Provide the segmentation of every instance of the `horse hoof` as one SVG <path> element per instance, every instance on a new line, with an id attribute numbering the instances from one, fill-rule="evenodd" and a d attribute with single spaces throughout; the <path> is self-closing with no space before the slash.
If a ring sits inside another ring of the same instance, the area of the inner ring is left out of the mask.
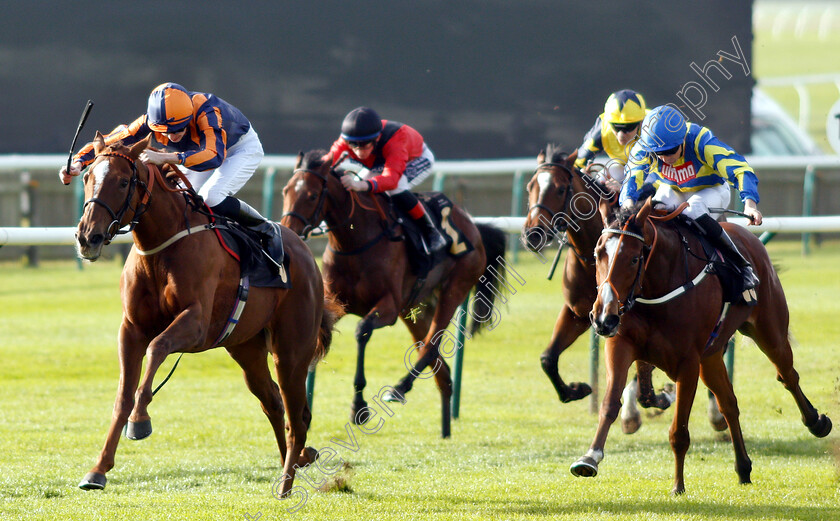
<path id="1" fill-rule="evenodd" d="M 810 432 L 815 436 L 819 438 L 825 437 L 831 432 L 832 428 L 832 423 L 829 417 L 825 416 L 824 414 L 820 414 L 818 420 L 812 425 L 808 427 Z"/>
<path id="2" fill-rule="evenodd" d="M 146 438 L 151 435 L 152 431 L 151 420 L 142 420 L 144 421 L 136 422 L 128 421 L 125 432 L 126 438 L 133 440 L 141 440 Z"/>
<path id="3" fill-rule="evenodd" d="M 404 395 L 398 391 L 392 390 L 386 390 L 381 397 L 382 401 L 387 402 L 405 404 L 406 402 Z"/>
<path id="4" fill-rule="evenodd" d="M 88 472 L 78 486 L 82 489 L 87 490 L 100 490 L 105 488 L 107 480 L 106 476 L 104 474 L 93 472 Z"/>
<path id="5" fill-rule="evenodd" d="M 298 459 L 298 467 L 304 467 L 309 464 L 315 462 L 318 458 L 319 455 L 317 450 L 312 447 L 304 447 L 301 452 Z"/>
<path id="6" fill-rule="evenodd" d="M 568 402 L 579 400 L 584 398 L 592 393 L 592 388 L 587 384 L 583 382 L 572 382 L 567 387 L 568 390 L 559 396 L 562 403 L 570 403 Z"/>
<path id="7" fill-rule="evenodd" d="M 594 459 L 588 456 L 583 456 L 573 464 L 570 466 L 570 472 L 574 475 L 580 477 L 596 477 L 598 470 L 598 464 Z"/>
<path id="8" fill-rule="evenodd" d="M 371 415 L 370 409 L 366 406 L 356 409 L 355 406 L 351 412 L 351 420 L 354 425 L 362 425 L 366 423 L 369 419 Z"/>
<path id="9" fill-rule="evenodd" d="M 622 432 L 625 434 L 632 434 L 638 431 L 642 424 L 641 415 L 637 414 L 626 418 L 622 418 L 621 423 Z"/>

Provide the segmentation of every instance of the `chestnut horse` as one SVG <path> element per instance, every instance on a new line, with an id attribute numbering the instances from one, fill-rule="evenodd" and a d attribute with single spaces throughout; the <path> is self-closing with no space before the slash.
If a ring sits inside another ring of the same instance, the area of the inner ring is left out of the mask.
<path id="1" fill-rule="evenodd" d="M 559 356 L 590 327 L 589 313 L 596 297 L 595 265 L 593 251 L 603 228 L 602 219 L 598 211 L 599 201 L 612 199 L 614 194 L 574 167 L 576 152 L 568 156 L 550 143 L 537 157 L 538 166 L 527 186 L 529 206 L 523 230 L 524 242 L 527 248 L 538 253 L 556 237 L 565 234 L 569 252 L 565 260 L 563 272 L 563 293 L 565 302 L 557 318 L 549 345 L 540 357 L 541 365 L 558 394 L 560 401 L 565 403 L 584 398 L 592 392 L 591 386 L 583 382 L 565 383 L 559 374 L 558 365 Z M 651 381 L 651 366 L 641 362 L 638 367 L 639 401 L 645 407 L 667 408 L 670 404 L 664 393 L 655 395 Z M 621 413 L 623 432 L 634 433 L 641 425 L 641 416 L 633 403 L 625 403 Z"/>
<path id="2" fill-rule="evenodd" d="M 453 204 L 448 217 L 475 249 L 456 258 L 448 255 L 430 270 L 421 285 L 411 269 L 405 242 L 392 240 L 401 234 L 400 227 L 382 208 L 388 208 L 387 196 L 346 191 L 340 182 L 340 173 L 321 159 L 326 151 L 315 150 L 299 155 L 293 175 L 284 188 L 284 215 L 281 222 L 305 238 L 323 221 L 327 223 L 329 243 L 323 257 L 323 269 L 327 292 L 346 308 L 347 312 L 362 317 L 356 329 L 357 360 L 350 420 L 358 424 L 366 422 L 369 414 L 363 392 L 366 385 L 364 370 L 365 349 L 374 330 L 394 324 L 399 317 L 405 323 L 419 351 L 417 362 L 393 389 L 382 394 L 385 401 L 402 401 L 420 373 L 434 362 L 432 371 L 441 395 L 443 438 L 450 436 L 452 382 L 449 367 L 438 349 L 446 340 L 444 333 L 457 308 L 468 296 L 472 288 L 477 288 L 473 311 L 473 333 L 490 318 L 495 291 L 493 280 L 504 285 L 504 269 L 505 235 L 501 230 L 485 225 L 476 226 L 466 212 Z M 460 248 L 455 231 L 448 227 L 446 231 L 456 242 L 451 249 Z M 422 306 L 420 313 L 408 312 Z"/>
<path id="3" fill-rule="evenodd" d="M 628 368 L 634 360 L 644 360 L 663 370 L 676 384 L 675 415 L 669 432 L 670 441 L 675 457 L 675 473 L 672 494 L 684 493 L 684 460 L 690 443 L 688 423 L 699 376 L 715 395 L 719 408 L 727 422 L 735 452 L 736 468 L 740 483 L 750 483 L 751 462 L 747 454 L 739 422 L 739 409 L 723 359 L 723 348 L 735 330 L 752 338 L 777 369 L 777 378 L 792 395 L 801 413 L 802 421 L 814 436 L 821 437 L 828 435 L 832 427 L 830 419 L 816 410 L 801 391 L 798 372 L 794 368 L 789 336 L 789 312 L 780 281 L 761 241 L 743 227 L 728 223 L 722 225 L 754 267 L 762 283 L 755 289 L 757 304 L 749 306 L 743 302 L 724 304 L 722 287 L 717 277 L 705 276 L 708 262 L 697 237 L 670 217 L 681 211 L 682 207 L 668 217 L 651 216 L 652 203 L 650 198 L 638 209 L 623 210 L 620 219 L 604 230 L 596 247 L 598 294 L 590 316 L 598 334 L 606 337 L 607 384 L 595 437 L 587 453 L 571 466 L 571 472 L 578 476 L 596 476 L 610 426 L 616 417 Z"/>
<path id="4" fill-rule="evenodd" d="M 83 179 L 86 202 L 76 235 L 79 257 L 93 262 L 122 226 L 129 225 L 135 242 L 125 263 L 120 282 L 123 316 L 119 332 L 120 379 L 113 413 L 105 444 L 95 465 L 79 485 L 83 489 L 104 489 L 107 473 L 113 466 L 121 431 L 127 426 L 126 436 L 138 440 L 151 434 L 151 422 L 147 408 L 153 397 L 153 377 L 169 353 L 197 353 L 216 347 L 219 340 L 243 370 L 248 389 L 257 397 L 273 429 L 284 465 L 283 495 L 291 489 L 296 467 L 312 459 L 313 449 L 304 448 L 311 416 L 306 399 L 305 381 L 309 367 L 327 354 L 339 308 L 324 296 L 322 277 L 308 248 L 293 232 L 283 228 L 284 247 L 290 259 L 288 274 L 290 289 L 251 287 L 247 296 L 240 292 L 240 265 L 222 246 L 211 228 L 207 210 L 199 211 L 201 201 L 192 190 L 178 188 L 173 178 L 166 179 L 156 167 L 146 165 L 137 158 L 150 142 L 148 138 L 129 148 L 119 144 L 107 146 L 98 131 L 94 140 L 95 158 Z M 279 387 L 272 379 L 266 361 L 269 351 L 273 359 Z M 244 309 L 236 324 L 234 309 L 244 303 Z M 144 355 L 147 367 L 141 383 L 140 378 Z M 284 426 L 284 411 L 288 416 L 288 425 Z M 166 169 L 171 172 L 178 170 L 167 164 Z"/>

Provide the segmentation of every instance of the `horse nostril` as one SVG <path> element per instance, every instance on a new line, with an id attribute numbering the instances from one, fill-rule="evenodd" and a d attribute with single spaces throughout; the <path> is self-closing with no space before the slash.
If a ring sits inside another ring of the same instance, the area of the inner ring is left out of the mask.
<path id="1" fill-rule="evenodd" d="M 611 314 L 612 315 L 607 315 L 603 322 L 604 327 L 608 328 L 610 330 L 615 330 L 618 326 L 621 318 L 617 315 Z"/>

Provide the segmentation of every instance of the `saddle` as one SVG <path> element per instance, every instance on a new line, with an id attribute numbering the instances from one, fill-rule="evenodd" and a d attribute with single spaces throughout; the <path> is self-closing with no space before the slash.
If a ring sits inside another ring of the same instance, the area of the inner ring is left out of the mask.
<path id="1" fill-rule="evenodd" d="M 466 238 L 462 231 L 456 227 L 451 218 L 450 214 L 453 204 L 446 195 L 440 192 L 415 193 L 421 203 L 432 218 L 436 226 L 446 239 L 446 247 L 442 250 L 431 255 L 427 254 L 424 245 L 424 234 L 413 219 L 401 212 L 392 204 L 392 212 L 397 216 L 396 220 L 403 228 L 403 235 L 395 237 L 391 240 L 405 240 L 408 253 L 409 262 L 413 273 L 420 278 L 424 278 L 429 271 L 446 257 L 458 258 L 472 251 L 474 247 Z"/>
<path id="2" fill-rule="evenodd" d="M 239 262 L 242 277 L 248 276 L 251 286 L 258 287 L 268 287 L 288 289 L 292 286 L 288 278 L 290 258 L 283 251 L 282 260 L 277 260 L 283 266 L 283 270 L 278 270 L 277 265 L 269 258 L 262 245 L 261 237 L 255 232 L 245 228 L 234 221 L 228 219 L 226 223 L 218 222 L 213 226 L 221 245 L 225 250 Z"/>
<path id="3" fill-rule="evenodd" d="M 690 218 L 680 214 L 677 219 L 691 234 L 698 238 L 703 249 L 705 257 L 708 263 L 706 269 L 707 273 L 716 275 L 720 281 L 723 292 L 723 300 L 732 304 L 745 304 L 749 306 L 756 305 L 758 301 L 754 290 L 744 291 L 743 280 L 739 268 L 710 243 L 698 225 Z"/>

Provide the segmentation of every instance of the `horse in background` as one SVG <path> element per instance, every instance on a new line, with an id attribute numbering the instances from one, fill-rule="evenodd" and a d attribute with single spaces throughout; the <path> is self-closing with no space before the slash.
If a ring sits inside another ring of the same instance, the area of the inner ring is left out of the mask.
<path id="1" fill-rule="evenodd" d="M 800 387 L 800 377 L 794 367 L 789 335 L 789 313 L 783 289 L 763 243 L 745 228 L 729 223 L 722 225 L 754 267 L 761 281 L 755 290 L 758 302 L 750 306 L 742 300 L 724 301 L 724 289 L 717 277 L 705 276 L 710 260 L 695 252 L 703 252 L 699 238 L 672 218 L 683 209 L 678 209 L 669 216 L 657 217 L 651 213 L 652 204 L 649 198 L 641 207 L 625 211 L 603 231 L 595 250 L 597 269 L 598 294 L 590 316 L 598 334 L 606 337 L 607 388 L 601 407 L 595 437 L 587 453 L 569 468 L 577 476 L 596 476 L 609 429 L 617 415 L 628 368 L 634 360 L 644 360 L 663 370 L 676 384 L 675 415 L 668 435 L 676 459 L 672 494 L 684 493 L 684 460 L 690 443 L 688 423 L 699 376 L 715 395 L 719 408 L 727 422 L 735 452 L 736 468 L 740 483 L 749 483 L 752 465 L 747 453 L 739 421 L 739 409 L 723 358 L 724 346 L 736 329 L 751 338 L 776 367 L 778 379 L 794 398 L 804 424 L 814 436 L 823 437 L 831 433 L 831 420 L 812 406 Z"/>
<path id="2" fill-rule="evenodd" d="M 603 227 L 602 218 L 598 211 L 600 201 L 614 200 L 614 194 L 574 166 L 576 151 L 569 155 L 550 143 L 537 157 L 538 165 L 526 188 L 528 195 L 528 210 L 523 230 L 524 244 L 533 252 L 539 253 L 553 240 L 564 235 L 569 251 L 565 259 L 563 271 L 563 288 L 564 304 L 557 318 L 549 344 L 540 358 L 542 368 L 552 383 L 562 404 L 584 398 L 593 391 L 586 382 L 565 382 L 559 374 L 558 363 L 560 355 L 591 326 L 588 315 L 596 298 L 595 263 L 593 253 Z M 667 393 L 655 394 L 651 379 L 652 366 L 643 362 L 638 365 L 638 400 L 645 407 L 668 408 L 672 400 Z M 635 393 L 632 400 L 625 400 L 621 414 L 623 431 L 628 434 L 636 432 L 641 425 L 641 415 L 635 406 Z"/>
<path id="3" fill-rule="evenodd" d="M 119 331 L 120 378 L 113 413 L 104 446 L 98 460 L 79 485 L 83 489 L 103 489 L 106 484 L 106 473 L 112 469 L 121 431 L 126 427 L 126 437 L 141 440 L 152 433 L 148 408 L 153 396 L 152 384 L 156 372 L 170 353 L 200 353 L 221 344 L 241 367 L 249 390 L 258 398 L 274 432 L 284 466 L 281 495 L 291 490 L 297 466 L 307 465 L 315 456 L 314 448 L 304 450 L 311 413 L 307 404 L 305 383 L 309 367 L 327 354 L 334 326 L 342 310 L 325 296 L 321 274 L 307 245 L 288 229 L 281 229 L 287 257 L 289 288 L 244 286 L 239 262 L 223 247 L 211 215 L 195 192 L 178 185 L 179 177 L 189 186 L 176 167 L 166 165 L 167 177 L 156 167 L 137 160 L 149 143 L 148 138 L 129 148 L 119 144 L 107 146 L 98 131 L 93 143 L 96 157 L 83 178 L 86 203 L 76 234 L 79 257 L 95 262 L 104 246 L 126 225 L 133 234 L 134 244 L 126 260 L 120 282 L 123 316 Z M 271 353 L 278 383 L 273 382 L 265 359 Z M 140 381 L 144 355 L 146 359 L 145 373 Z"/>
<path id="4" fill-rule="evenodd" d="M 347 312 L 362 317 L 356 329 L 357 355 L 351 421 L 360 425 L 367 421 L 370 413 L 362 393 L 366 385 L 364 365 L 365 350 L 374 330 L 394 324 L 398 318 L 406 325 L 419 352 L 417 361 L 395 387 L 382 393 L 384 401 L 404 401 L 415 380 L 425 368 L 433 365 L 432 371 L 441 396 L 442 438 L 450 437 L 452 382 L 448 365 L 440 352 L 440 345 L 454 340 L 446 330 L 457 309 L 474 287 L 476 296 L 471 314 L 474 320 L 471 334 L 475 333 L 491 318 L 495 296 L 504 284 L 506 238 L 504 232 L 491 226 L 476 224 L 464 210 L 453 204 L 443 217 L 444 231 L 451 243 L 448 253 L 421 278 L 413 271 L 405 241 L 404 225 L 382 208 L 390 208 L 387 195 L 349 192 L 340 183 L 340 173 L 322 160 L 325 150 L 313 150 L 299 156 L 294 172 L 284 189 L 284 215 L 280 222 L 305 238 L 322 222 L 326 222 L 329 242 L 323 257 L 323 271 L 328 294 L 346 308 Z"/>

